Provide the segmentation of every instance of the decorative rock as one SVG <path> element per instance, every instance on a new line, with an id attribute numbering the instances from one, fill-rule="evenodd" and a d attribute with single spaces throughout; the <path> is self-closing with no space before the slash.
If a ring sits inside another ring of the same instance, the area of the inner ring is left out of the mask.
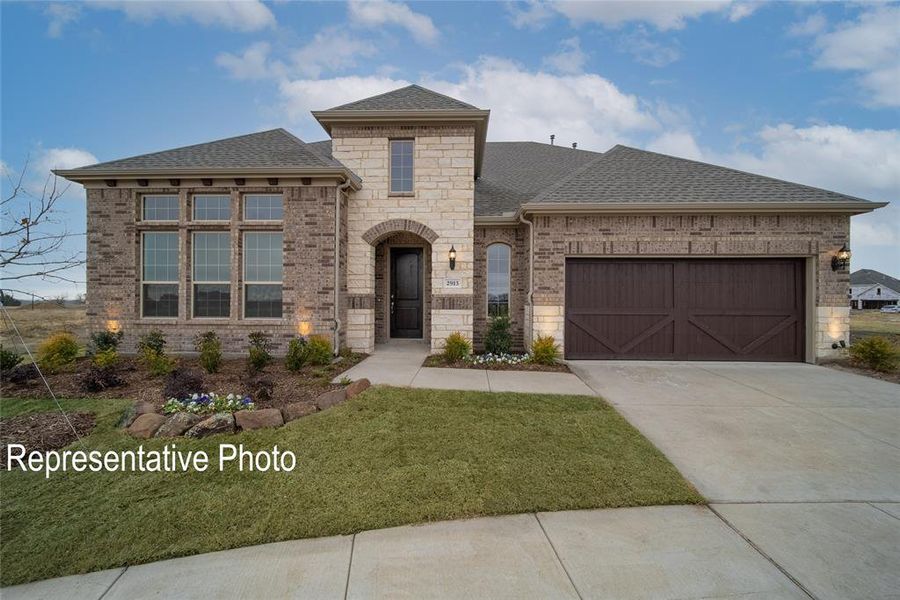
<path id="1" fill-rule="evenodd" d="M 128 433 L 136 438 L 145 439 L 151 438 L 157 431 L 167 420 L 165 416 L 153 413 L 146 413 L 138 416 L 128 428 Z"/>
<path id="2" fill-rule="evenodd" d="M 364 378 L 354 381 L 345 387 L 346 395 L 348 399 L 353 397 L 361 393 L 371 386 L 370 380 Z"/>
<path id="3" fill-rule="evenodd" d="M 235 429 L 235 422 L 232 413 L 216 413 L 201 421 L 186 432 L 185 436 L 193 438 L 202 438 L 210 435 L 222 433 L 234 433 Z"/>
<path id="4" fill-rule="evenodd" d="M 298 403 L 291 403 L 282 407 L 281 411 L 285 423 L 313 414 L 317 411 L 317 407 L 312 404 L 296 402 Z"/>
<path id="5" fill-rule="evenodd" d="M 317 397 L 315 402 L 319 410 L 324 410 L 343 402 L 347 397 L 347 392 L 345 388 L 342 388 L 326 392 Z"/>
<path id="6" fill-rule="evenodd" d="M 281 411 L 276 408 L 269 408 L 250 411 L 246 410 L 239 411 L 234 414 L 236 425 L 243 430 L 252 430 L 264 428 L 279 427 L 285 423 Z"/>
<path id="7" fill-rule="evenodd" d="M 124 428 L 130 427 L 135 420 L 139 416 L 143 414 L 156 413 L 155 405 L 145 401 L 137 401 L 125 410 L 119 422 L 118 426 Z"/>
<path id="8" fill-rule="evenodd" d="M 192 413 L 184 412 L 178 412 L 171 416 L 167 420 L 159 429 L 156 433 L 154 437 L 175 437 L 183 435 L 185 432 L 202 420 L 201 416 Z"/>

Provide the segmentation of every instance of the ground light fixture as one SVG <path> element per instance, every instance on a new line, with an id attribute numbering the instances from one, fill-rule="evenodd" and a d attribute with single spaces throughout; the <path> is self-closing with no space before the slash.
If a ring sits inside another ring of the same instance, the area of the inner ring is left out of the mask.
<path id="1" fill-rule="evenodd" d="M 449 266 L 450 270 L 455 270 L 456 262 L 456 252 L 455 248 L 452 244 L 449 253 Z"/>
<path id="2" fill-rule="evenodd" d="M 843 270 L 848 268 L 850 263 L 851 253 L 845 243 L 841 248 L 832 258 L 832 267 L 833 271 Z"/>

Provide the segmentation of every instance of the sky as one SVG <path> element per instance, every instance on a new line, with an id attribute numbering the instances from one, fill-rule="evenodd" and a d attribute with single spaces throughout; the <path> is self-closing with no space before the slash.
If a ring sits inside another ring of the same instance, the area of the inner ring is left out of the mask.
<path id="1" fill-rule="evenodd" d="M 340 2 L 99 0 L 92 2 L 1 2 L 0 11 L 0 169 L 15 176 L 28 159 L 27 187 L 39 191 L 51 168 L 67 168 L 282 126 L 309 142 L 328 137 L 309 113 L 415 82 L 492 111 L 488 140 L 550 140 L 600 152 L 624 144 L 727 166 L 894 204 L 851 220 L 852 269 L 872 268 L 900 278 L 900 3 L 762 2 Z M 74 233 L 66 250 L 84 250 L 84 191 L 75 184 L 64 195 L 59 225 Z M 66 274 L 77 283 L 30 281 L 8 286 L 48 295 L 73 295 L 84 290 L 82 269 Z M 4 177 L 4 199 L 10 186 Z"/>

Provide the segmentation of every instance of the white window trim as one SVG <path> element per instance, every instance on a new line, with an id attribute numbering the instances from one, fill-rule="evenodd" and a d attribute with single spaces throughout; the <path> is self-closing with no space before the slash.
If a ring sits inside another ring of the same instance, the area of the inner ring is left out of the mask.
<path id="1" fill-rule="evenodd" d="M 511 319 L 512 309 L 512 301 L 511 303 L 512 293 L 511 289 L 512 287 L 511 271 L 512 261 L 512 249 L 511 245 L 504 242 L 492 242 L 485 247 L 485 294 L 484 298 L 485 304 L 485 316 L 488 320 L 492 318 L 489 311 L 490 301 L 489 302 L 490 288 L 490 278 L 489 251 L 492 246 L 499 245 L 504 246 L 508 249 L 507 272 L 507 280 L 508 284 L 507 297 L 507 317 Z"/>
<path id="2" fill-rule="evenodd" d="M 195 239 L 197 234 L 216 233 L 229 235 L 229 245 L 231 241 L 230 231 L 196 231 L 191 233 L 191 266 L 190 270 L 191 280 L 191 300 L 190 305 L 191 319 L 201 321 L 226 321 L 231 319 L 231 302 L 229 299 L 229 304 L 228 315 L 211 317 L 205 316 L 197 316 L 195 313 L 196 285 L 229 285 L 229 296 L 231 299 L 232 284 L 230 279 L 226 281 L 204 281 L 200 282 L 196 281 L 194 269 L 196 267 L 194 254 L 196 247 Z M 231 248 L 229 248 L 229 260 L 228 264 L 229 274 L 231 278 Z"/>
<path id="3" fill-rule="evenodd" d="M 249 321 L 281 321 L 284 317 L 283 275 L 281 280 L 275 281 L 256 281 L 248 282 L 246 278 L 246 269 L 247 251 L 246 238 L 248 234 L 282 234 L 282 274 L 283 274 L 284 242 L 283 231 L 263 231 L 244 231 L 242 237 L 241 254 L 242 269 L 241 276 L 241 319 Z M 280 285 L 282 288 L 282 317 L 246 317 L 246 294 L 248 285 Z"/>
<path id="4" fill-rule="evenodd" d="M 229 203 L 229 213 L 231 213 L 231 199 L 230 194 L 216 194 L 211 193 L 207 194 L 195 194 L 191 196 L 191 221 L 198 223 L 215 223 L 219 224 L 230 223 L 231 217 L 227 219 L 198 219 L 196 216 L 196 199 L 200 197 L 224 197 L 228 199 Z"/>
<path id="5" fill-rule="evenodd" d="M 139 279 L 139 291 L 140 299 L 139 312 L 141 320 L 162 321 L 167 321 L 176 320 L 180 317 L 181 309 L 181 288 L 180 284 L 181 266 L 181 261 L 177 264 L 178 272 L 178 277 L 175 282 L 169 281 L 145 280 L 143 268 L 144 264 L 145 238 L 147 234 L 172 233 L 178 235 L 178 231 L 165 231 L 141 232 L 140 262 L 139 269 L 140 276 Z M 174 316 L 144 316 L 144 284 L 155 285 L 175 285 L 178 289 L 178 295 L 177 314 Z M 181 254 L 180 239 L 179 238 L 179 258 Z"/>
<path id="6" fill-rule="evenodd" d="M 140 222 L 153 224 L 160 223 L 164 223 L 168 224 L 175 223 L 179 223 L 181 219 L 182 208 L 180 199 L 180 195 L 176 193 L 177 194 L 142 194 L 140 197 Z M 145 199 L 154 197 L 175 197 L 178 205 L 178 211 L 179 215 L 175 220 L 145 219 Z"/>
<path id="7" fill-rule="evenodd" d="M 409 197 L 415 195 L 415 138 L 398 138 L 389 140 L 388 149 L 388 192 L 389 196 L 405 196 Z M 412 148 L 411 183 L 412 190 L 408 191 L 393 191 L 392 163 L 393 157 L 392 147 L 395 142 L 412 142 Z"/>
<path id="8" fill-rule="evenodd" d="M 281 223 L 283 222 L 283 217 L 280 219 L 247 219 L 247 198 L 253 196 L 280 196 L 282 201 L 282 215 L 284 212 L 284 193 L 245 193 L 241 198 L 241 218 L 243 222 L 264 224 Z"/>

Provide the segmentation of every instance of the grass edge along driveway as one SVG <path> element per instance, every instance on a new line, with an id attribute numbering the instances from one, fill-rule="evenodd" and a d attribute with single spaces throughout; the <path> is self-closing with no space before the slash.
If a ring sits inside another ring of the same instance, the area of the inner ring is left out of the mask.
<path id="1" fill-rule="evenodd" d="M 206 449 L 215 468 L 203 473 L 56 473 L 47 481 L 41 473 L 0 472 L 2 586 L 267 542 L 350 533 L 419 522 L 526 512 L 704 502 L 703 498 L 650 442 L 599 397 L 447 391 L 376 387 L 344 404 L 276 429 L 204 439 L 144 440 L 144 449 L 159 449 L 174 442 L 180 450 Z M 292 472 L 242 473 L 235 468 L 217 471 L 218 443 L 240 443 L 252 450 L 270 449 L 274 444 L 297 453 L 297 469 Z M 65 400 L 65 410 L 96 412 L 99 425 L 83 442 L 85 450 L 134 449 L 139 444 L 114 426 L 127 401 Z M 52 401 L 3 400 L 1 416 L 53 410 Z"/>

